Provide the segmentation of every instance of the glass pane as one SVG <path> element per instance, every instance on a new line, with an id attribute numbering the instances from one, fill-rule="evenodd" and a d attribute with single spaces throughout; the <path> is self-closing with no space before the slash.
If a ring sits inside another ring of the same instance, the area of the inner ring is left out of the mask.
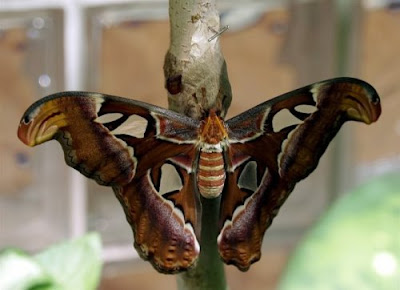
<path id="1" fill-rule="evenodd" d="M 0 128 L 2 132 L 0 140 L 0 248 L 7 246 L 21 247 L 27 250 L 36 250 L 44 247 L 67 236 L 68 232 L 68 188 L 63 161 L 53 156 L 58 155 L 60 150 L 55 144 L 46 145 L 33 149 L 25 146 L 17 137 L 18 124 L 23 113 L 32 102 L 44 95 L 62 89 L 62 36 L 61 29 L 62 18 L 60 11 L 38 11 L 34 13 L 0 13 L 0 20 L 0 92 Z"/>
<path id="2" fill-rule="evenodd" d="M 399 116 L 400 106 L 400 84 L 398 80 L 400 73 L 400 61 L 397 56 L 400 44 L 400 36 L 396 31 L 400 27 L 399 16 L 399 12 L 386 9 L 370 10 L 365 16 L 363 35 L 361 69 L 361 77 L 368 81 L 375 86 L 381 97 L 382 105 L 382 114 L 380 119 L 377 123 L 369 127 L 358 125 L 356 132 L 356 144 L 357 176 L 359 182 L 367 180 L 374 176 L 390 171 L 400 171 L 400 120 Z"/>

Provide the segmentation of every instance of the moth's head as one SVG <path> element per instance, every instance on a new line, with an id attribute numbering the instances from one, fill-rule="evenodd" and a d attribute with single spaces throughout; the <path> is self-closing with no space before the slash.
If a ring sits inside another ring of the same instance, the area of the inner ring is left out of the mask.
<path id="1" fill-rule="evenodd" d="M 206 117 L 202 120 L 200 129 L 200 133 L 201 141 L 210 144 L 218 144 L 227 137 L 227 133 L 225 125 L 223 119 L 219 115 L 217 110 L 211 109 Z"/>
<path id="2" fill-rule="evenodd" d="M 221 110 L 216 108 L 212 108 L 212 109 L 203 112 L 203 120 L 209 117 L 217 117 L 221 119 L 222 119 L 221 116 Z"/>

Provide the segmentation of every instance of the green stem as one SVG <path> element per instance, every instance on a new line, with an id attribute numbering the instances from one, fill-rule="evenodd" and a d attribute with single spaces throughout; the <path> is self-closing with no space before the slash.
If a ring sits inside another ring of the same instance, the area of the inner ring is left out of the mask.
<path id="1" fill-rule="evenodd" d="M 201 243 L 201 250 L 198 262 L 195 267 L 182 274 L 178 275 L 177 280 L 178 290 L 203 290 L 207 289 L 218 290 L 223 290 L 227 289 L 223 263 L 220 258 L 217 246 L 218 224 L 219 218 L 220 198 L 214 199 L 206 199 L 202 198 L 202 228 L 200 245 Z"/>

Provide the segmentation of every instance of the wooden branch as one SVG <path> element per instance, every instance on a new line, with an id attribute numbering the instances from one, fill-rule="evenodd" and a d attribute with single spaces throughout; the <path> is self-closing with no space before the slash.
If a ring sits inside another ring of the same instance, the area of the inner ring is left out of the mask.
<path id="1" fill-rule="evenodd" d="M 214 0 L 189 0 L 185 1 L 177 0 L 170 0 L 169 7 L 171 34 L 171 43 L 165 58 L 164 71 L 168 93 L 169 109 L 185 114 L 195 119 L 199 119 L 212 108 L 221 111 L 221 116 L 225 116 L 231 101 L 231 89 L 227 75 L 226 64 L 221 52 L 218 37 L 210 41 L 208 40 L 220 29 L 219 16 Z"/>
<path id="2" fill-rule="evenodd" d="M 201 119 L 211 108 L 221 112 L 221 117 L 225 116 L 231 101 L 231 89 L 227 74 L 226 64 L 221 52 L 218 37 L 212 38 L 220 29 L 219 14 L 216 8 L 215 0 L 189 0 L 185 1 L 177 0 L 170 0 L 169 7 L 171 34 L 171 43 L 165 58 L 164 71 L 168 93 L 169 109 L 182 113 L 196 119 Z M 177 277 L 178 290 L 201 290 L 205 289 L 226 290 L 224 267 L 218 252 L 217 243 L 220 198 L 207 200 L 202 198 L 202 227 L 200 244 L 201 250 L 198 262 L 195 267 Z"/>

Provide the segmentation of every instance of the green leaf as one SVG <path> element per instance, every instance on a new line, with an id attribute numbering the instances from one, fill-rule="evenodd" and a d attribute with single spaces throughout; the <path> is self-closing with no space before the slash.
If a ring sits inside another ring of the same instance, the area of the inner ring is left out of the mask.
<path id="1" fill-rule="evenodd" d="M 315 226 L 296 250 L 289 263 L 280 285 L 280 289 L 284 290 L 343 289 L 366 289 L 399 290 L 400 279 L 400 174 L 390 174 L 370 181 L 339 200 Z"/>
<path id="2" fill-rule="evenodd" d="M 87 290 L 96 289 L 99 281 L 102 266 L 101 253 L 101 241 L 99 235 L 94 233 L 91 233 L 81 238 L 68 242 L 53 246 L 43 252 L 38 254 L 34 258 L 56 282 L 60 287 L 60 289 L 74 289 Z"/>
<path id="3" fill-rule="evenodd" d="M 40 264 L 27 254 L 17 249 L 6 249 L 0 253 L 0 289 L 5 290 L 15 290 L 38 289 L 53 289 L 48 287 L 56 286 L 51 276 L 42 268 Z"/>

